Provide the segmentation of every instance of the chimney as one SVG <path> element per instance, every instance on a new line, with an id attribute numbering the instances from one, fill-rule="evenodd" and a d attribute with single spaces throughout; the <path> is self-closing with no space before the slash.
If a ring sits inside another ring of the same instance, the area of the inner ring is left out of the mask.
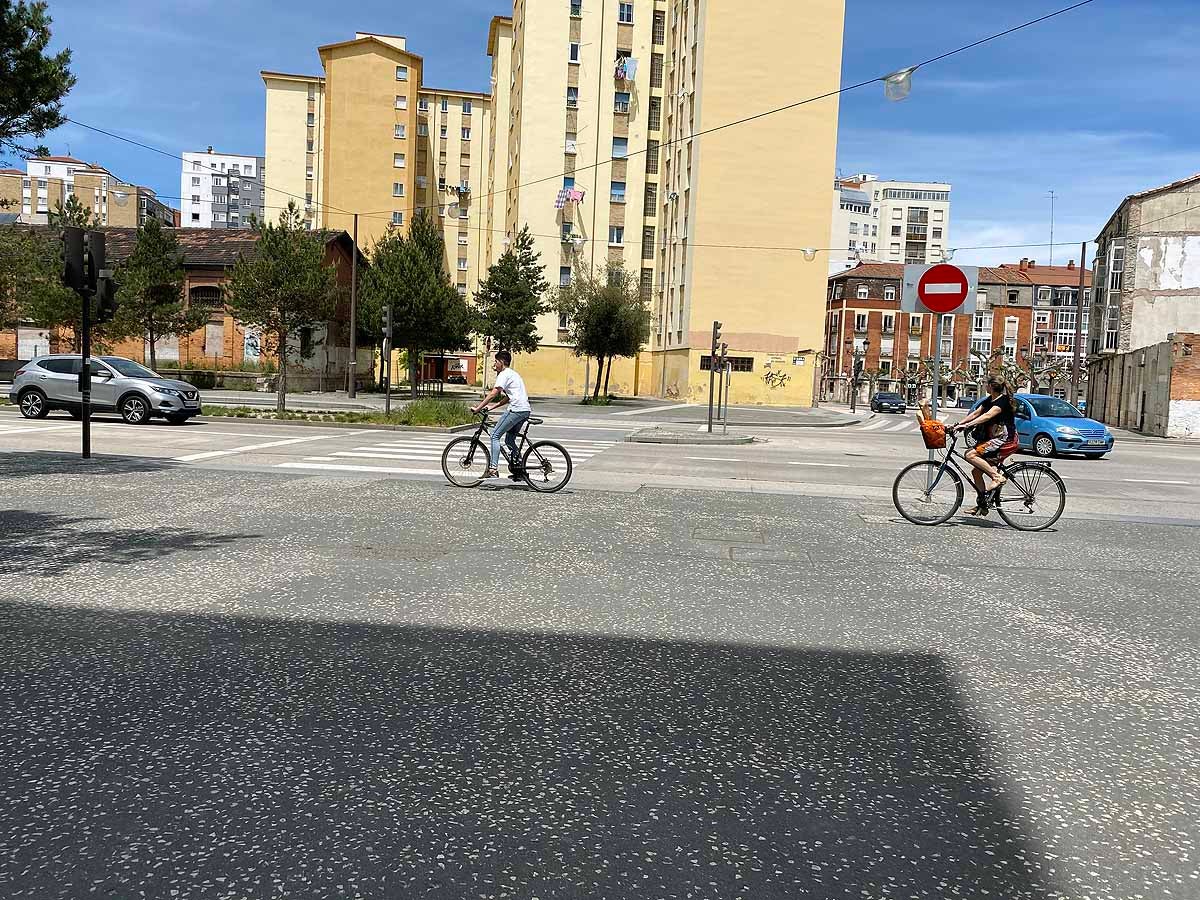
<path id="1" fill-rule="evenodd" d="M 1023 258 L 1020 260 L 1019 269 L 1023 270 L 1028 268 L 1029 261 L 1028 258 Z"/>
<path id="2" fill-rule="evenodd" d="M 1072 260 L 1069 260 L 1067 267 L 1068 270 L 1073 270 L 1075 267 L 1075 262 L 1072 258 Z"/>
<path id="3" fill-rule="evenodd" d="M 1035 260 L 1031 259 L 1028 262 L 1028 268 L 1033 268 L 1037 266 L 1037 264 Z"/>
<path id="4" fill-rule="evenodd" d="M 213 148 L 211 145 L 207 147 L 207 151 L 208 155 L 213 153 Z"/>

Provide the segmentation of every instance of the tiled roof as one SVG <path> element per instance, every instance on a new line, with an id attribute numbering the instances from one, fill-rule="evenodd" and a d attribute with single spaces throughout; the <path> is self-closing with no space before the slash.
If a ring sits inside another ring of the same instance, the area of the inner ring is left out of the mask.
<path id="1" fill-rule="evenodd" d="M 861 278 L 887 278 L 902 279 L 904 266 L 896 263 L 860 263 L 858 266 L 829 276 L 830 280 L 844 278 L 850 276 Z"/>
<path id="2" fill-rule="evenodd" d="M 18 169 L 10 168 L 2 168 L 0 171 L 0 175 L 14 175 L 24 177 L 26 176 L 26 172 Z"/>
<path id="3" fill-rule="evenodd" d="M 1169 184 L 1153 188 L 1140 192 L 1129 195 L 1128 199 L 1140 199 L 1161 192 L 1169 191 L 1181 187 L 1185 186 L 1193 182 L 1200 181 L 1200 172 Z"/>
<path id="4" fill-rule="evenodd" d="M 232 267 L 240 255 L 254 253 L 261 233 L 248 229 L 221 229 L 173 228 L 168 230 L 174 234 L 183 253 L 184 267 L 204 268 L 213 267 Z M 132 254 L 136 241 L 137 230 L 133 228 L 105 228 L 106 242 L 106 262 L 119 264 Z M 327 243 L 341 239 L 350 240 L 344 231 L 323 231 L 318 233 Z"/>
<path id="5" fill-rule="evenodd" d="M 29 160 L 35 162 L 51 162 L 66 163 L 82 165 L 90 165 L 79 159 L 68 156 L 45 156 L 43 157 L 33 157 Z"/>
<path id="6" fill-rule="evenodd" d="M 1033 284 L 1057 286 L 1078 286 L 1080 271 L 1079 267 L 1028 265 L 1024 267 L 1018 264 L 1003 264 L 998 268 L 1011 280 L 1023 280 Z M 1091 285 L 1091 270 L 1084 269 L 1085 285 Z"/>

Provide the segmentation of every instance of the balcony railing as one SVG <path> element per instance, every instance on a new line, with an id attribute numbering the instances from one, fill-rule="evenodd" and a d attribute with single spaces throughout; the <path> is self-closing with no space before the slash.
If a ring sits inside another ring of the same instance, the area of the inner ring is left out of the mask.
<path id="1" fill-rule="evenodd" d="M 628 101 L 614 101 L 614 114 L 629 114 L 630 105 Z"/>

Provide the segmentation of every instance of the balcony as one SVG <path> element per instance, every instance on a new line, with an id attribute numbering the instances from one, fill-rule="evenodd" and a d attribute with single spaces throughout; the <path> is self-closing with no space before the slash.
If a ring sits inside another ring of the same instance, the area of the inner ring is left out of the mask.
<path id="1" fill-rule="evenodd" d="M 619 114 L 628 115 L 630 110 L 630 103 L 627 101 L 616 101 L 614 104 L 614 113 Z"/>

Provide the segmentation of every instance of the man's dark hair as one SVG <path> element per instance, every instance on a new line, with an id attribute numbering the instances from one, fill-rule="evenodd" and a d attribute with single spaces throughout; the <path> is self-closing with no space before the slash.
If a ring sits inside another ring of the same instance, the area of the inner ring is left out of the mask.
<path id="1" fill-rule="evenodd" d="M 507 366 L 511 366 L 512 356 L 508 351 L 500 350 L 495 355 L 495 359 Z"/>

